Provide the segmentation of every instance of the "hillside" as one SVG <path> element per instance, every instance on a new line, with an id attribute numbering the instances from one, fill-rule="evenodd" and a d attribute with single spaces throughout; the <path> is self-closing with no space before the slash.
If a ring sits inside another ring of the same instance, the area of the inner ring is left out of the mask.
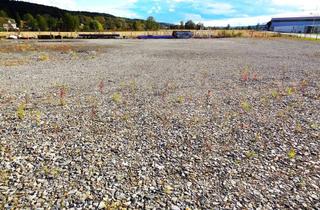
<path id="1" fill-rule="evenodd" d="M 122 30 L 156 30 L 170 26 L 170 24 L 162 23 L 158 23 L 151 17 L 146 20 L 142 20 L 119 17 L 110 14 L 102 13 L 79 11 L 69 11 L 55 7 L 20 1 L 6 0 L 0 0 L 0 17 L 14 18 L 21 30 L 39 31 L 37 30 L 46 31 L 88 31 Z"/>

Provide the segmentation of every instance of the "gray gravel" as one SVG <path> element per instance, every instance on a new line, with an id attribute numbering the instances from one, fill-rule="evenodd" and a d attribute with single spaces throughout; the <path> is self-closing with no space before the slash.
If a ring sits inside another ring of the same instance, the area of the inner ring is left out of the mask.
<path id="1" fill-rule="evenodd" d="M 277 40 L 239 39 L 221 39 L 217 40 L 107 40 L 67 43 L 73 46 L 82 46 L 82 50 L 0 53 L 0 62 L 11 57 L 24 59 L 26 64 L 0 65 L 0 209 L 118 209 L 122 208 L 137 209 L 314 209 L 320 209 L 320 143 L 319 139 L 320 123 L 320 44 L 316 42 Z M 38 43 L 38 45 L 59 45 L 60 43 Z M 48 58 L 41 61 L 44 53 Z"/>

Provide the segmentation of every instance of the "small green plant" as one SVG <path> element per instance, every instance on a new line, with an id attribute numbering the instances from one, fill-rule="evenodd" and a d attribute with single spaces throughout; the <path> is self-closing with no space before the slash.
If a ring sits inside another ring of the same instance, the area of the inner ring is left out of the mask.
<path id="1" fill-rule="evenodd" d="M 133 93 L 135 93 L 137 88 L 137 84 L 135 80 L 132 80 L 130 83 L 130 91 Z"/>
<path id="2" fill-rule="evenodd" d="M 41 54 L 38 59 L 40 61 L 45 61 L 49 60 L 49 56 L 46 54 Z"/>
<path id="3" fill-rule="evenodd" d="M 246 152 L 245 155 L 248 159 L 254 158 L 258 156 L 257 155 L 255 151 L 248 151 L 250 152 Z"/>
<path id="4" fill-rule="evenodd" d="M 287 90 L 287 95 L 289 95 L 289 96 L 293 94 L 294 90 L 294 88 L 290 87 L 288 87 Z"/>
<path id="5" fill-rule="evenodd" d="M 241 107 L 243 111 L 248 112 L 251 110 L 251 105 L 248 103 L 250 102 L 244 101 L 242 102 L 241 103 Z"/>
<path id="6" fill-rule="evenodd" d="M 17 111 L 16 113 L 18 118 L 21 120 L 23 120 L 24 119 L 26 114 L 25 111 L 25 103 L 24 102 L 22 103 L 18 106 Z"/>
<path id="7" fill-rule="evenodd" d="M 185 99 L 184 96 L 178 96 L 177 99 L 177 103 L 181 104 L 184 103 Z"/>
<path id="8" fill-rule="evenodd" d="M 279 95 L 278 91 L 276 90 L 272 90 L 271 94 L 273 98 L 277 98 Z"/>
<path id="9" fill-rule="evenodd" d="M 38 110 L 33 112 L 34 119 L 36 123 L 37 126 L 40 126 L 41 122 L 41 112 Z"/>
<path id="10" fill-rule="evenodd" d="M 299 123 L 297 123 L 295 127 L 295 132 L 300 133 L 303 131 L 302 125 Z"/>
<path id="11" fill-rule="evenodd" d="M 118 104 L 122 102 L 122 95 L 118 92 L 117 92 L 113 94 L 112 97 L 112 101 Z"/>
<path id="12" fill-rule="evenodd" d="M 296 152 L 292 147 L 288 153 L 288 155 L 289 159 L 294 159 L 296 155 Z"/>

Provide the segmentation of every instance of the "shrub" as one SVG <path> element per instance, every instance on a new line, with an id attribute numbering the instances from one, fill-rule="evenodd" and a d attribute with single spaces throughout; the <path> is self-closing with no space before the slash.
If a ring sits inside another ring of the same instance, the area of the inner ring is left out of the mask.
<path id="1" fill-rule="evenodd" d="M 177 103 L 181 104 L 184 103 L 185 99 L 184 96 L 178 96 L 177 101 Z"/>
<path id="2" fill-rule="evenodd" d="M 122 97 L 120 93 L 118 92 L 117 92 L 113 94 L 112 97 L 112 101 L 118 104 L 121 103 L 122 99 Z"/>
<path id="3" fill-rule="evenodd" d="M 49 56 L 46 54 L 41 54 L 38 59 L 40 61 L 45 61 L 49 60 Z"/>
<path id="4" fill-rule="evenodd" d="M 248 112 L 251 110 L 251 105 L 246 101 L 242 102 L 241 103 L 241 107 L 243 111 Z"/>
<path id="5" fill-rule="evenodd" d="M 294 159 L 296 155 L 296 152 L 292 147 L 288 153 L 288 157 L 291 159 Z"/>
<path id="6" fill-rule="evenodd" d="M 16 115 L 17 113 L 17 117 L 21 120 L 23 120 L 24 119 L 26 114 L 25 111 L 25 103 L 21 103 L 18 107 L 17 110 Z"/>

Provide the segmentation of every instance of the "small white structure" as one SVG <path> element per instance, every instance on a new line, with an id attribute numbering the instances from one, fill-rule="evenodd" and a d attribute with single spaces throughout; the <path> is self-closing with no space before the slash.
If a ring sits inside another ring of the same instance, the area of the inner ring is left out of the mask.
<path id="1" fill-rule="evenodd" d="M 3 24 L 3 29 L 7 31 L 19 31 L 19 28 L 18 28 L 16 23 L 15 20 L 11 19 L 9 19 L 7 23 Z"/>

